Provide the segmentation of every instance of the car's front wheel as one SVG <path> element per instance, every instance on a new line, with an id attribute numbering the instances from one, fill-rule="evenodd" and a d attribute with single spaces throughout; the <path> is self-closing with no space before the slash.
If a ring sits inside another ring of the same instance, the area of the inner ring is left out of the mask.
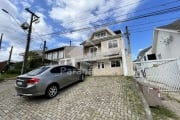
<path id="1" fill-rule="evenodd" d="M 54 84 L 52 85 L 50 85 L 46 90 L 46 95 L 48 98 L 52 98 L 55 97 L 58 93 L 58 86 Z"/>

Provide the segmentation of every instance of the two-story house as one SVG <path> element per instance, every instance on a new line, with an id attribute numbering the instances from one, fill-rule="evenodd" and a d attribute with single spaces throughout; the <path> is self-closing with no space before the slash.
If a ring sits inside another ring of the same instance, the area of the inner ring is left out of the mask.
<path id="1" fill-rule="evenodd" d="M 125 60 L 127 60 L 123 43 L 123 39 L 122 34 L 120 30 L 114 32 L 107 28 L 101 28 L 103 29 L 99 29 L 93 32 L 89 38 L 89 39 L 81 43 L 82 46 L 83 44 L 83 58 L 80 60 L 79 60 L 81 63 L 81 67 L 86 63 L 90 68 L 93 76 L 110 75 L 124 75 L 125 73 L 125 72 L 129 71 L 129 73 L 125 75 L 130 75 L 130 71 L 133 71 L 127 69 L 131 68 L 127 66 L 128 62 Z M 131 65 L 132 67 L 132 64 L 128 64 Z"/>
<path id="2" fill-rule="evenodd" d="M 45 58 L 49 60 L 56 61 L 58 62 L 58 64 L 78 66 L 76 65 L 77 61 L 76 63 L 76 58 L 82 57 L 83 51 L 82 53 L 82 48 L 81 48 L 77 46 L 65 46 L 61 47 L 45 51 Z"/>

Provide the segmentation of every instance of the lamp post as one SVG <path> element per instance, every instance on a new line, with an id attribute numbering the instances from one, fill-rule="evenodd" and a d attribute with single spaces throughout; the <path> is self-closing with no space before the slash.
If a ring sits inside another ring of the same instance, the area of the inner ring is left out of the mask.
<path id="1" fill-rule="evenodd" d="M 39 18 L 38 16 L 27 8 L 25 10 L 31 14 L 30 24 L 29 24 L 26 22 L 21 25 L 18 23 L 14 16 L 10 14 L 7 10 L 3 9 L 1 9 L 2 11 L 9 15 L 15 20 L 18 25 L 20 25 L 23 30 L 28 30 L 27 39 L 26 47 L 25 51 L 24 56 L 22 67 L 21 74 L 24 74 L 26 71 L 26 67 L 28 55 L 29 48 L 31 37 L 32 27 L 32 23 L 37 21 Z"/>
<path id="2" fill-rule="evenodd" d="M 22 29 L 27 30 L 28 29 L 27 41 L 26 46 L 25 52 L 24 55 L 24 60 L 22 66 L 21 74 L 24 74 L 26 71 L 26 66 L 28 58 L 28 54 L 29 48 L 31 37 L 32 27 L 32 23 L 38 20 L 40 18 L 38 16 L 27 8 L 25 10 L 31 14 L 31 17 L 29 26 L 28 27 L 28 23 L 24 23 L 21 25 Z"/>

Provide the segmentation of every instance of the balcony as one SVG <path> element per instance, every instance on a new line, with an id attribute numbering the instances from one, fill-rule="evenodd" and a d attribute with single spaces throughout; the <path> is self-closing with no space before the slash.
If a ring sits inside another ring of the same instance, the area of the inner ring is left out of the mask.
<path id="1" fill-rule="evenodd" d="M 82 58 L 77 58 L 77 61 L 93 61 L 106 59 L 119 57 L 123 56 L 121 54 L 121 50 L 112 50 L 114 51 L 103 52 L 97 51 L 99 52 L 85 54 Z"/>

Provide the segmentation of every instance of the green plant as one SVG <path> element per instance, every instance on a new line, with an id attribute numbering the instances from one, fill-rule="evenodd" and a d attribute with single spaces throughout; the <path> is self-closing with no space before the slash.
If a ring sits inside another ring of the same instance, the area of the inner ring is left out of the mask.
<path id="1" fill-rule="evenodd" d="M 176 114 L 165 107 L 152 107 L 150 108 L 152 113 L 153 117 L 154 120 L 164 120 L 171 119 L 178 120 L 178 116 Z"/>
<path id="2" fill-rule="evenodd" d="M 180 103 L 180 100 L 170 96 L 171 95 L 167 94 L 166 97 L 171 100 L 175 100 L 176 102 Z"/>
<path id="3" fill-rule="evenodd" d="M 6 71 L 6 74 L 20 74 L 21 72 L 21 70 L 19 69 L 15 70 L 10 70 Z"/>
<path id="4" fill-rule="evenodd" d="M 128 100 L 131 102 L 135 102 L 133 104 L 135 105 L 137 109 L 136 109 L 138 114 L 142 114 L 141 115 L 145 113 L 144 108 L 142 104 L 142 102 L 138 93 L 138 90 L 137 90 L 135 82 L 133 77 L 131 76 L 125 76 L 127 77 L 122 77 L 126 79 L 123 79 L 125 84 L 124 83 L 126 90 L 125 88 L 125 92 L 129 98 L 133 98 Z"/>
<path id="5" fill-rule="evenodd" d="M 4 73 L 0 75 L 0 81 L 2 81 L 6 79 L 16 79 L 16 76 L 19 74 L 10 74 Z"/>

